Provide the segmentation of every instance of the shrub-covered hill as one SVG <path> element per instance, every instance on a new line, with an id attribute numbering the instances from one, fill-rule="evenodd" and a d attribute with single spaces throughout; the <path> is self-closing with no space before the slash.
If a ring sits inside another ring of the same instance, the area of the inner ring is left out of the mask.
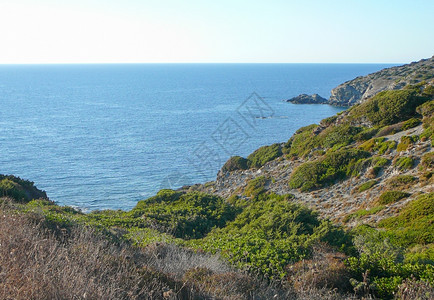
<path id="1" fill-rule="evenodd" d="M 162 190 L 152 197 L 141 201 L 130 211 L 108 210 L 85 213 L 67 206 L 59 206 L 52 202 L 30 182 L 13 176 L 0 176 L 1 207 L 0 230 L 0 298 L 5 299 L 425 299 L 432 299 L 434 295 L 434 245 L 433 134 L 434 90 L 432 81 L 379 93 L 366 101 L 320 123 L 301 128 L 285 143 L 261 147 L 246 158 L 233 157 L 223 166 L 216 181 L 179 190 Z"/>

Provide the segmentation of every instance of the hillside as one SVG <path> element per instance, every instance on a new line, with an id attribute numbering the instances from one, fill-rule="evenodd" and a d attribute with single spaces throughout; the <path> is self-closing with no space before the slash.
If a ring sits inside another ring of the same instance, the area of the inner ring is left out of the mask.
<path id="1" fill-rule="evenodd" d="M 0 261 L 0 298 L 33 299 L 264 299 L 424 299 L 432 299 L 434 278 L 434 155 L 433 148 L 434 79 L 430 68 L 425 81 L 377 93 L 339 114 L 298 130 L 288 141 L 259 148 L 246 158 L 232 157 L 221 169 L 215 181 L 191 186 L 178 190 L 162 190 L 152 197 L 141 201 L 130 211 L 108 210 L 85 213 L 70 207 L 59 206 L 47 199 L 45 193 L 36 189 L 32 183 L 12 176 L 0 176 L 1 184 Z"/>

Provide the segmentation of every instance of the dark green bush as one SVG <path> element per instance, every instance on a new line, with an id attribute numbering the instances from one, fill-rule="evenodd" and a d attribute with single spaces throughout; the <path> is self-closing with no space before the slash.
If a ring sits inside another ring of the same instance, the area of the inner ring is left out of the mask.
<path id="1" fill-rule="evenodd" d="M 244 170 L 248 169 L 248 160 L 242 157 L 238 156 L 233 156 L 225 163 L 221 169 L 222 172 L 224 173 L 233 171 L 238 170 Z"/>
<path id="2" fill-rule="evenodd" d="M 419 119 L 415 118 L 411 118 L 403 123 L 402 130 L 405 130 L 413 128 L 421 124 L 423 122 Z"/>

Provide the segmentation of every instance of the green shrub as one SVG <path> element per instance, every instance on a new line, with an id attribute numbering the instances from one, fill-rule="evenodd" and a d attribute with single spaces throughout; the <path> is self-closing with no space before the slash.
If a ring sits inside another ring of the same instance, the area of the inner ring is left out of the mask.
<path id="1" fill-rule="evenodd" d="M 162 190 L 157 195 L 146 200 L 139 201 L 130 214 L 137 218 L 148 220 L 161 231 L 170 233 L 177 237 L 186 239 L 203 237 L 214 227 L 223 227 L 227 221 L 233 220 L 236 214 L 236 209 L 225 202 L 222 198 L 212 195 L 197 192 L 187 193 L 178 192 L 167 190 Z"/>
<path id="2" fill-rule="evenodd" d="M 434 152 L 430 152 L 423 155 L 421 160 L 421 164 L 420 164 L 423 170 L 427 170 L 432 169 L 434 168 Z"/>
<path id="3" fill-rule="evenodd" d="M 420 119 L 415 118 L 411 118 L 403 123 L 402 130 L 405 130 L 413 128 L 421 124 L 422 123 Z"/>
<path id="4" fill-rule="evenodd" d="M 406 151 L 410 145 L 411 145 L 417 141 L 418 141 L 419 137 L 417 136 L 402 136 L 401 138 L 401 142 L 398 144 L 397 149 L 398 152 L 402 151 Z"/>
<path id="5" fill-rule="evenodd" d="M 244 170 L 248 169 L 248 160 L 242 157 L 238 156 L 233 156 L 225 163 L 221 169 L 222 172 L 224 173 L 233 171 L 238 170 Z"/>
<path id="6" fill-rule="evenodd" d="M 398 168 L 400 170 L 406 170 L 411 169 L 414 165 L 415 162 L 413 158 L 412 157 L 402 156 L 395 161 L 394 166 Z"/>
<path id="7" fill-rule="evenodd" d="M 407 247 L 419 244 L 423 245 L 427 245 L 434 242 L 434 193 L 427 193 L 419 196 L 417 199 L 410 202 L 403 208 L 397 216 L 384 219 L 379 222 L 378 226 L 387 229 L 391 238 L 397 243 L 403 246 Z"/>
<path id="8" fill-rule="evenodd" d="M 268 180 L 263 176 L 260 176 L 256 178 L 249 181 L 245 189 L 244 194 L 245 196 L 250 197 L 255 197 L 264 192 L 265 192 L 265 186 Z"/>
<path id="9" fill-rule="evenodd" d="M 410 194 L 405 192 L 397 191 L 387 191 L 383 193 L 382 193 L 378 199 L 377 203 L 381 205 L 384 205 L 394 203 L 402 199 L 410 196 Z"/>
<path id="10" fill-rule="evenodd" d="M 255 168 L 259 168 L 263 166 L 266 163 L 275 159 L 283 155 L 282 151 L 281 146 L 280 144 L 272 144 L 274 145 L 260 147 L 247 157 L 249 167 Z"/>
<path id="11" fill-rule="evenodd" d="M 26 180 L 20 178 L 12 175 L 0 175 L 0 197 L 9 197 L 13 199 L 18 202 L 27 202 L 33 199 L 38 199 L 40 198 L 47 199 L 47 196 L 45 192 L 40 190 L 35 187 L 33 182 Z"/>
<path id="12" fill-rule="evenodd" d="M 278 279 L 284 277 L 287 271 L 286 267 L 289 263 L 297 261 L 310 255 L 310 250 L 313 245 L 321 241 L 340 248 L 350 245 L 349 236 L 340 228 L 326 221 L 318 220 L 318 214 L 307 208 L 291 202 L 291 195 L 282 196 L 274 194 L 260 194 L 237 216 L 235 220 L 223 228 L 214 230 L 203 239 L 190 241 L 188 244 L 194 247 L 213 252 L 218 252 L 237 267 Z"/>
<path id="13" fill-rule="evenodd" d="M 381 126 L 393 124 L 404 121 L 416 115 L 416 107 L 417 107 L 427 101 L 427 97 L 420 96 L 415 90 L 407 89 L 409 90 L 393 90 L 380 92 L 370 99 L 357 107 L 353 107 L 350 111 L 350 116 L 357 119 L 366 117 L 372 124 Z"/>
<path id="14" fill-rule="evenodd" d="M 365 141 L 370 139 L 376 135 L 378 133 L 379 129 L 375 127 L 369 128 L 371 127 L 365 127 L 367 128 L 363 128 L 363 130 L 355 135 L 354 138 L 354 140 L 359 141 Z"/>
<path id="15" fill-rule="evenodd" d="M 336 180 L 342 179 L 357 172 L 357 167 L 361 165 L 359 162 L 369 156 L 369 153 L 365 151 L 354 149 L 350 149 L 348 150 L 340 150 L 326 154 L 325 157 L 316 161 L 304 163 L 295 169 L 291 175 L 289 182 L 289 186 L 292 188 L 299 188 L 303 191 L 305 191 L 332 183 Z"/>
<path id="16" fill-rule="evenodd" d="M 387 141 L 384 137 L 377 138 L 371 139 L 365 142 L 358 147 L 363 150 L 373 152 L 377 152 L 380 154 L 384 154 L 387 150 L 391 150 L 396 148 L 396 142 L 394 141 Z"/>
<path id="17" fill-rule="evenodd" d="M 433 115 L 434 113 L 434 100 L 433 100 L 426 102 L 416 108 L 417 113 L 418 113 L 424 117 L 429 117 Z"/>
<path id="18" fill-rule="evenodd" d="M 369 189 L 378 183 L 377 182 L 376 180 L 371 180 L 369 181 L 368 181 L 360 185 L 357 190 L 358 190 L 359 194 L 360 193 Z"/>

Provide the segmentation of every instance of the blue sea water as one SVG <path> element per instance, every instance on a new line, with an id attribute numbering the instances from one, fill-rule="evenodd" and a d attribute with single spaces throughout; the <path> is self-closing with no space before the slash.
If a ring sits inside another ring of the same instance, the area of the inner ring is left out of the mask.
<path id="1" fill-rule="evenodd" d="M 303 93 L 317 93 L 327 98 L 332 88 L 343 82 L 390 66 L 383 64 L 114 64 L 106 65 L 0 65 L 0 174 L 12 174 L 34 181 L 38 187 L 47 191 L 49 197 L 60 204 L 80 207 L 85 210 L 102 209 L 130 209 L 140 200 L 153 195 L 161 188 L 176 188 L 183 185 L 213 180 L 223 163 L 232 155 L 246 156 L 260 146 L 288 140 L 298 127 L 317 122 L 342 110 L 328 105 L 295 105 L 281 101 Z"/>

